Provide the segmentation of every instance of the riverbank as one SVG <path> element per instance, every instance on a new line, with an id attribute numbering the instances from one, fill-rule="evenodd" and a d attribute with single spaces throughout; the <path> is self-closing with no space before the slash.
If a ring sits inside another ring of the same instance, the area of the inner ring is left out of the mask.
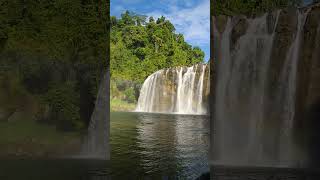
<path id="1" fill-rule="evenodd" d="M 127 112 L 134 111 L 136 107 L 136 104 L 135 103 L 131 103 L 124 101 L 123 100 L 114 98 L 115 99 L 111 99 L 110 104 L 110 108 L 112 112 L 119 112 L 117 111 L 123 112 Z"/>
<path id="2" fill-rule="evenodd" d="M 64 156 L 68 154 L 73 154 L 78 151 L 81 146 L 81 136 L 79 133 L 71 132 L 60 132 L 56 130 L 54 126 L 47 125 L 38 123 L 33 121 L 22 121 L 10 122 L 1 122 L 0 125 L 1 136 L 0 137 L 0 158 L 8 158 L 12 159 L 19 158 L 44 158 L 60 156 Z"/>

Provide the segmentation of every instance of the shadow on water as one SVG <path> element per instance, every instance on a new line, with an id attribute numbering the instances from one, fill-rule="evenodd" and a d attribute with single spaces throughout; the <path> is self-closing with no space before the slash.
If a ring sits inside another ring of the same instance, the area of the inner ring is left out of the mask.
<path id="1" fill-rule="evenodd" d="M 246 180 L 250 179 L 257 180 L 319 180 L 320 178 L 320 173 L 318 169 L 298 168 L 284 168 L 262 167 L 252 167 L 220 166 L 211 166 L 211 178 L 215 180 L 224 180 L 228 179 L 237 180 Z"/>
<path id="2" fill-rule="evenodd" d="M 3 180 L 60 180 L 105 180 L 110 179 L 110 162 L 102 160 L 91 160 L 59 159 L 54 159 L 48 160 L 1 160 L 0 169 L 0 179 Z"/>

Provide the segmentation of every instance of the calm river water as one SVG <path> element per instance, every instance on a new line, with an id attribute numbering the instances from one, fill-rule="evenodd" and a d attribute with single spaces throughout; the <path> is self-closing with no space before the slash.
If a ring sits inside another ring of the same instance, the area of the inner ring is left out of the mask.
<path id="1" fill-rule="evenodd" d="M 73 159 L 30 160 L 0 160 L 0 180 L 70 180 L 86 180 L 133 179 L 195 179 L 201 175 L 209 171 L 208 160 L 209 138 L 209 116 L 191 115 L 153 114 L 147 113 L 111 112 L 110 132 L 111 160 L 105 161 Z"/>
<path id="2" fill-rule="evenodd" d="M 159 177 L 172 177 L 184 179 L 194 179 L 198 177 L 202 174 L 209 171 L 208 160 L 209 138 L 209 116 L 191 115 L 157 114 L 145 113 L 130 113 L 116 112 L 111 114 L 111 150 L 112 172 L 114 176 Z"/>

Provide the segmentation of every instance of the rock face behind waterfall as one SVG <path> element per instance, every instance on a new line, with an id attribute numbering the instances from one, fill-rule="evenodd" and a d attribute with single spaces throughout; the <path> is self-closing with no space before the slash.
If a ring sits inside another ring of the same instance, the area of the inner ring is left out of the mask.
<path id="1" fill-rule="evenodd" d="M 148 112 L 169 113 L 196 114 L 206 114 L 208 107 L 209 83 L 209 66 L 205 64 L 197 64 L 190 67 L 179 67 L 171 68 L 160 70 L 154 73 L 147 78 L 144 83 L 141 89 L 137 107 L 136 111 Z"/>
<path id="2" fill-rule="evenodd" d="M 285 9 L 272 12 L 253 18 L 242 16 L 229 17 L 223 16 L 213 17 L 214 25 L 213 29 L 214 39 L 214 52 L 216 72 L 214 83 L 212 88 L 214 92 L 213 121 L 212 125 L 213 135 L 212 159 L 214 163 L 227 165 L 282 166 L 296 167 L 308 165 L 316 154 L 313 149 L 318 149 L 320 136 L 315 133 L 320 128 L 316 120 L 320 111 L 320 6 L 317 4 L 310 7 L 297 9 Z"/>

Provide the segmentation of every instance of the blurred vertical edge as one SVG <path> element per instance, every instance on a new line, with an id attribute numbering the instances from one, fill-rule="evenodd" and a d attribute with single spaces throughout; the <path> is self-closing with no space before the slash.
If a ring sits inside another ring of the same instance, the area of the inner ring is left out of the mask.
<path id="1" fill-rule="evenodd" d="M 214 50 L 214 39 L 213 28 L 214 24 L 213 20 L 214 14 L 215 13 L 214 8 L 215 0 L 210 0 L 210 101 L 209 105 L 210 115 L 210 142 L 209 157 L 210 175 L 210 179 L 213 179 L 213 167 L 211 161 L 212 163 L 213 149 L 213 139 L 214 129 L 213 124 L 214 118 L 214 104 L 215 98 L 213 92 L 214 92 L 215 82 L 214 73 L 215 75 L 215 66 L 216 60 Z"/>
<path id="2" fill-rule="evenodd" d="M 94 108 L 101 80 L 107 73 L 107 110 L 107 132 L 109 138 L 109 123 L 110 107 L 109 103 L 110 55 L 109 33 L 110 29 L 110 0 L 94 0 L 90 1 L 76 0 L 49 1 L 3 0 L 0 4 L 0 159 L 43 158 L 69 157 L 77 154 L 81 149 L 83 138 L 88 134 L 88 127 Z M 106 150 L 108 159 L 110 159 L 109 142 Z"/>
<path id="3" fill-rule="evenodd" d="M 106 55 L 107 55 L 106 61 L 107 65 L 107 93 L 107 113 L 109 116 L 105 118 L 107 118 L 107 138 L 108 143 L 107 144 L 107 160 L 110 160 L 110 140 L 109 142 L 110 137 L 110 26 L 111 28 L 110 21 L 110 0 L 106 0 L 106 3 L 105 1 L 107 8 L 106 7 L 107 20 L 106 25 L 107 31 L 106 29 L 107 39 L 107 51 Z"/>

